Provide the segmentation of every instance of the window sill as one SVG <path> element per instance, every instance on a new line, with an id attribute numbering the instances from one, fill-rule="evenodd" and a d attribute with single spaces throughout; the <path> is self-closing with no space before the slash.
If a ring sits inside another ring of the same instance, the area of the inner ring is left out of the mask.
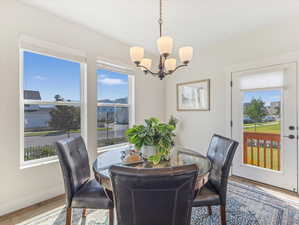
<path id="1" fill-rule="evenodd" d="M 21 162 L 20 170 L 25 169 L 35 167 L 41 166 L 49 164 L 55 163 L 59 161 L 57 156 L 51 156 L 53 157 L 48 157 L 43 159 L 29 160 L 30 161 Z"/>
<path id="2" fill-rule="evenodd" d="M 121 148 L 125 148 L 130 146 L 129 142 L 127 142 L 125 143 L 112 145 L 98 148 L 97 151 L 98 154 L 101 154 L 105 152 L 115 150 Z"/>
<path id="3" fill-rule="evenodd" d="M 48 164 L 56 163 L 59 161 L 57 156 L 52 156 L 54 157 L 48 157 L 43 159 L 29 160 L 30 161 L 21 162 L 20 170 L 21 168 L 21 170 L 25 169 L 30 168 L 47 165 Z M 130 146 L 131 145 L 127 142 L 125 143 L 108 146 L 102 147 L 97 149 L 97 153 L 100 154 L 104 153 L 105 152 L 115 150 L 121 148 L 126 148 Z"/>

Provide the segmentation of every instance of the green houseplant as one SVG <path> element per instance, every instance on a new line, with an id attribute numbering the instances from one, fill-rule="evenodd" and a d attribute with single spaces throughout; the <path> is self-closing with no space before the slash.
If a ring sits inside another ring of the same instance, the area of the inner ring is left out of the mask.
<path id="1" fill-rule="evenodd" d="M 148 160 L 154 163 L 154 164 L 158 164 L 161 160 L 168 160 L 171 148 L 174 146 L 175 131 L 178 120 L 172 116 L 168 122 L 169 123 L 162 123 L 159 119 L 155 118 L 150 118 L 145 120 L 145 125 L 136 125 L 131 128 L 127 130 L 126 134 L 128 138 L 129 142 L 135 145 L 136 149 L 141 150 L 139 149 L 151 147 L 156 151 L 152 155 L 148 157 Z"/>

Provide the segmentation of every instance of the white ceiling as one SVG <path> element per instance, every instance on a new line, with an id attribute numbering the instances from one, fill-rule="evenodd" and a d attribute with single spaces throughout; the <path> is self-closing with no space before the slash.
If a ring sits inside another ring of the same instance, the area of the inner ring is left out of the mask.
<path id="1" fill-rule="evenodd" d="M 175 40 L 175 46 L 192 45 L 197 50 L 211 44 L 228 39 L 241 34 L 253 31 L 262 27 L 280 22 L 299 15 L 299 0 L 163 0 L 164 6 L 165 33 L 172 36 Z M 157 22 L 159 10 L 159 0 L 55 0 L 18 0 L 45 10 L 85 26 L 128 44 L 143 46 L 149 51 L 156 52 L 156 40 L 158 36 L 158 26 Z"/>

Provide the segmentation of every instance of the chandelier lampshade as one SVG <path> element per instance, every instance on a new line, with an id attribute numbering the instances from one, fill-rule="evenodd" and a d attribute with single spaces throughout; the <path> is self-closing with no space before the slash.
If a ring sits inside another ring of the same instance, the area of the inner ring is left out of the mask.
<path id="1" fill-rule="evenodd" d="M 154 76 L 158 76 L 162 80 L 167 76 L 174 73 L 178 69 L 187 66 L 191 60 L 193 56 L 193 48 L 189 46 L 187 47 L 181 47 L 179 50 L 179 57 L 182 64 L 177 67 L 177 60 L 174 58 L 168 58 L 172 53 L 174 43 L 173 39 L 169 36 L 162 36 L 162 26 L 163 22 L 162 17 L 162 0 L 160 0 L 160 16 L 158 21 L 159 25 L 160 36 L 157 41 L 157 45 L 159 52 L 159 60 L 158 71 L 154 73 L 151 69 L 152 65 L 152 60 L 148 58 L 144 58 L 144 48 L 140 47 L 134 47 L 130 48 L 130 54 L 132 62 L 146 74 L 149 73 Z"/>
<path id="2" fill-rule="evenodd" d="M 135 63 L 140 63 L 144 56 L 144 49 L 140 47 L 132 47 L 131 49 L 130 47 L 130 52 L 131 60 Z"/>
<path id="3" fill-rule="evenodd" d="M 165 68 L 167 72 L 171 72 L 175 70 L 176 66 L 176 59 L 174 58 L 168 58 L 170 59 L 166 59 L 165 62 Z"/>
<path id="4" fill-rule="evenodd" d="M 173 39 L 171 37 L 167 36 L 162 36 L 164 37 L 161 37 L 157 40 L 157 44 L 160 55 L 167 56 L 168 56 L 172 53 L 173 43 Z"/>
<path id="5" fill-rule="evenodd" d="M 143 71 L 147 69 L 144 68 L 146 68 L 150 70 L 151 68 L 152 60 L 148 58 L 143 58 L 140 64 L 140 65 L 144 67 L 141 68 Z"/>
<path id="6" fill-rule="evenodd" d="M 180 60 L 182 63 L 186 64 L 190 62 L 193 56 L 193 48 L 191 47 L 181 47 L 179 50 L 179 54 Z"/>

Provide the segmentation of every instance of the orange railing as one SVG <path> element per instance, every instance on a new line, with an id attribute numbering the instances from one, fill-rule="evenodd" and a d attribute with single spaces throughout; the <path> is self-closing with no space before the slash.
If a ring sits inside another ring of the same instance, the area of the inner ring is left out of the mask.
<path id="1" fill-rule="evenodd" d="M 280 134 L 260 133 L 248 132 L 244 132 L 243 147 L 243 157 L 244 163 L 265 168 L 268 168 L 274 170 L 280 170 Z"/>

